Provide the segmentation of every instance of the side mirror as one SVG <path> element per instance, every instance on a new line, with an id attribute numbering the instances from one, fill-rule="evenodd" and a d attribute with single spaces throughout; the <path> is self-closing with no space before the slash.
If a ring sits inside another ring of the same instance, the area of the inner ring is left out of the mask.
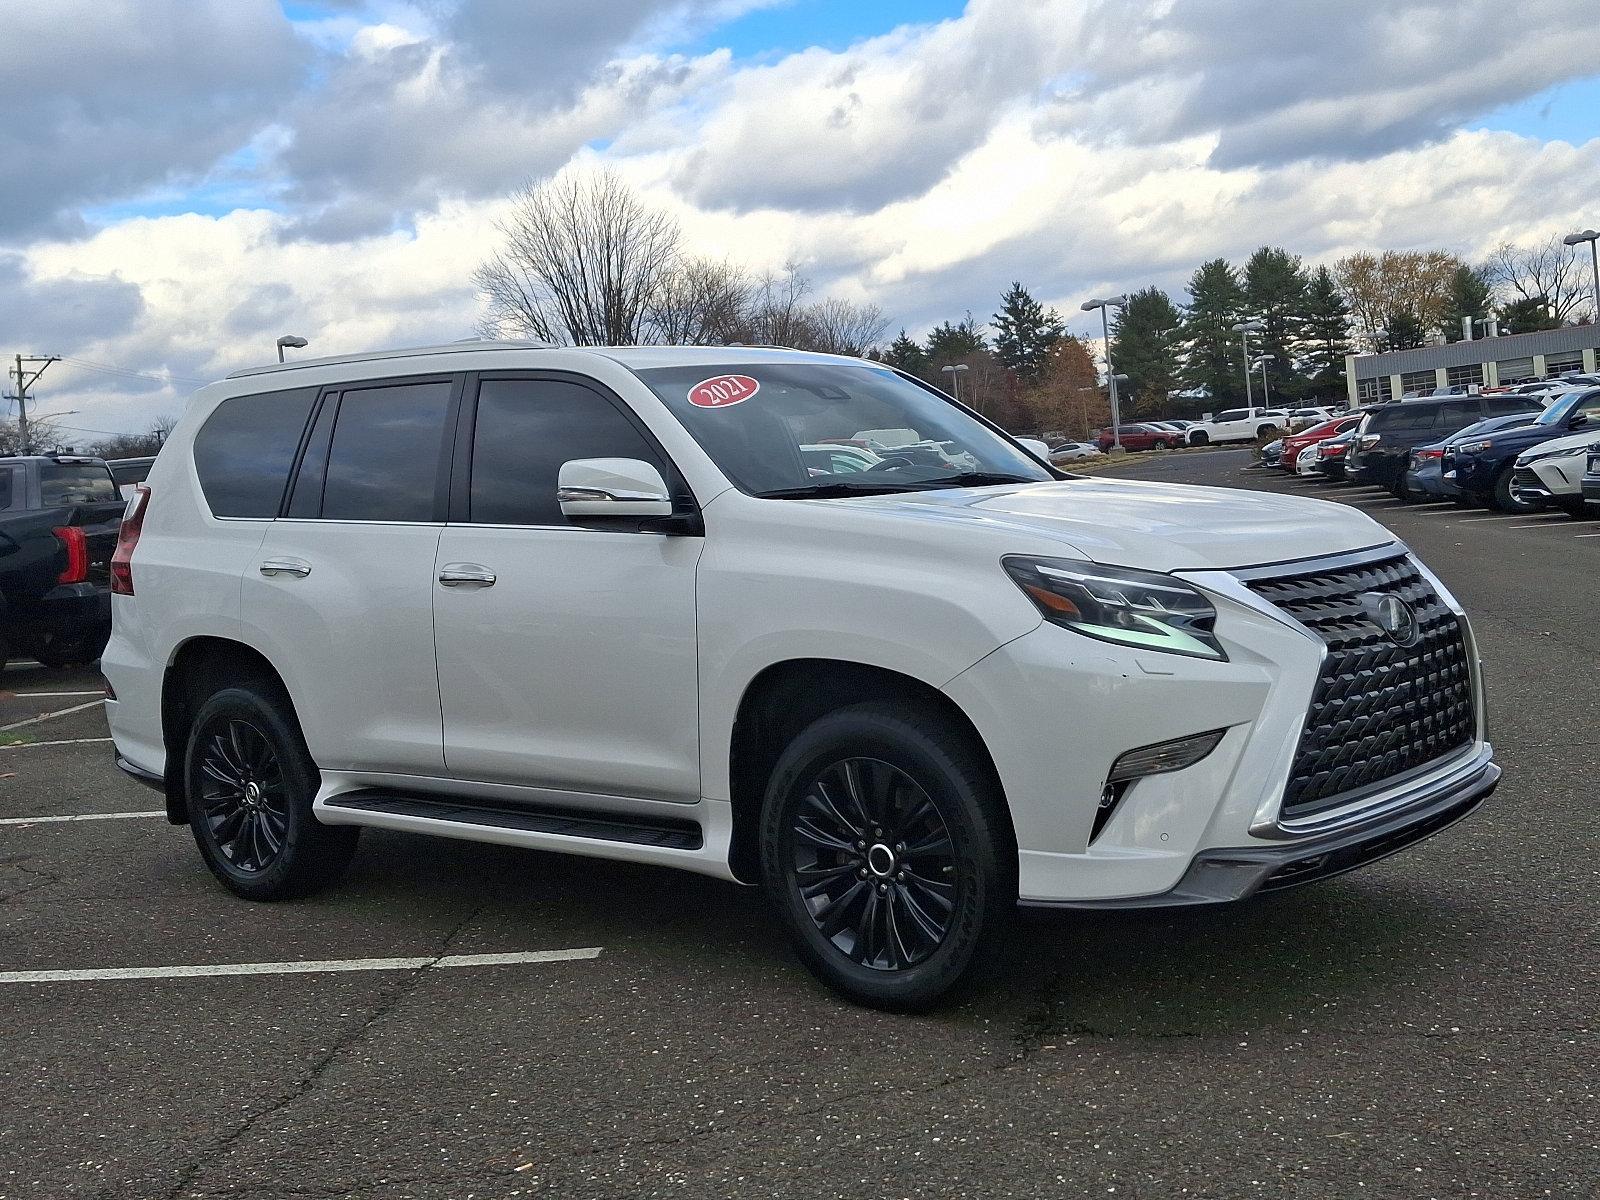
<path id="1" fill-rule="evenodd" d="M 569 518 L 621 518 L 634 519 L 672 516 L 673 506 L 667 485 L 656 467 L 642 460 L 618 458 L 568 460 L 559 468 L 557 497 L 562 513 Z"/>
<path id="2" fill-rule="evenodd" d="M 1588 424 L 1590 419 L 1587 413 L 1583 411 L 1576 411 L 1570 415 L 1567 422 L 1569 428 L 1578 428 Z"/>
<path id="3" fill-rule="evenodd" d="M 1030 438 L 1019 438 L 1016 439 L 1021 446 L 1042 461 L 1048 463 L 1050 459 L 1050 453 L 1048 445 L 1041 440 Z"/>

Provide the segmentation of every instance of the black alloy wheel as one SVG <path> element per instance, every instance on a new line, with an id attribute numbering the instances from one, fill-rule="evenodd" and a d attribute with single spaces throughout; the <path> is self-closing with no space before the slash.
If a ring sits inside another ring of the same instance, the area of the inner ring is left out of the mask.
<path id="1" fill-rule="evenodd" d="M 228 718 L 211 726 L 200 749 L 200 794 L 193 798 L 219 851 L 239 872 L 256 873 L 270 866 L 284 848 L 289 832 L 289 813 L 282 765 L 268 735 L 247 720 Z"/>
<path id="2" fill-rule="evenodd" d="M 336 879 L 353 855 L 359 831 L 356 827 L 322 825 L 311 808 L 322 778 L 304 743 L 293 708 L 281 687 L 263 679 L 219 690 L 199 707 L 189 731 L 183 775 L 190 827 L 203 860 L 218 880 L 238 895 L 251 900 L 275 900 L 303 895 Z"/>
<path id="3" fill-rule="evenodd" d="M 1017 905 L 1017 852 L 1003 795 L 975 735 L 946 714 L 914 704 L 861 703 L 823 714 L 791 740 L 772 770 L 763 803 L 759 844 L 763 882 L 801 959 L 823 982 L 852 1001 L 893 1011 L 925 1010 L 964 984 L 991 976 Z"/>
<path id="4" fill-rule="evenodd" d="M 791 857 L 796 885 L 818 931 L 853 962 L 875 970 L 896 971 L 926 960 L 947 937 L 959 887 L 949 831 L 935 803 L 920 786 L 900 769 L 876 759 L 848 758 L 827 766 L 810 783 L 792 817 Z"/>

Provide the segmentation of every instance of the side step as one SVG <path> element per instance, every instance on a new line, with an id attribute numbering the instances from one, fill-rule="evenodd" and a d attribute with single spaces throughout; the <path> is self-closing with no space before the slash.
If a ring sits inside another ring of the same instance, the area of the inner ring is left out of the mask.
<path id="1" fill-rule="evenodd" d="M 322 802 L 326 808 L 386 813 L 437 821 L 493 827 L 671 849 L 700 850 L 704 843 L 702 829 L 697 822 L 657 817 L 634 817 L 617 814 L 598 815 L 577 810 L 494 802 L 464 798 L 370 790 L 340 794 Z"/>

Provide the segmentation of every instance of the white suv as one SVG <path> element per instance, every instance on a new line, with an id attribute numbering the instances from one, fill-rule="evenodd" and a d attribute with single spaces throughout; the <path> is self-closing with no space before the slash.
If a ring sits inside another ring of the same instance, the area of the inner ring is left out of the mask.
<path id="1" fill-rule="evenodd" d="M 1280 431 L 1289 424 L 1288 410 L 1252 407 L 1224 411 L 1213 417 L 1191 424 L 1185 432 L 1186 444 L 1195 445 L 1236 441 L 1251 441 Z"/>
<path id="2" fill-rule="evenodd" d="M 172 822 L 189 824 L 206 864 L 229 889 L 256 900 L 296 895 L 336 878 L 364 825 L 678 867 L 765 887 L 807 965 L 844 995 L 889 1008 L 928 1006 L 1001 946 L 1016 904 L 1116 907 L 1216 903 L 1333 875 L 1428 837 L 1478 806 L 1500 777 L 1484 735 L 1477 659 L 1466 621 L 1444 587 L 1381 527 L 1350 507 L 1284 496 L 1062 475 L 975 413 L 881 363 L 751 348 L 558 349 L 479 343 L 247 370 L 198 392 L 130 506 L 113 564 L 115 633 L 104 656 L 110 727 L 123 769 L 164 792 Z M 889 428 L 947 449 L 938 456 L 877 449 L 878 461 L 833 468 L 813 450 Z"/>

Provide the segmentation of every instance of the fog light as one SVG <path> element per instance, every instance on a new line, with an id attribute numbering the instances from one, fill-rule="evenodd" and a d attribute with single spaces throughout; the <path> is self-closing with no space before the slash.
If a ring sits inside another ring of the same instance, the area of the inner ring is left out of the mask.
<path id="1" fill-rule="evenodd" d="M 1124 753 L 1115 760 L 1107 778 L 1109 784 L 1123 783 L 1147 776 L 1184 769 L 1202 760 L 1220 743 L 1227 730 L 1219 729 L 1137 748 Z"/>

